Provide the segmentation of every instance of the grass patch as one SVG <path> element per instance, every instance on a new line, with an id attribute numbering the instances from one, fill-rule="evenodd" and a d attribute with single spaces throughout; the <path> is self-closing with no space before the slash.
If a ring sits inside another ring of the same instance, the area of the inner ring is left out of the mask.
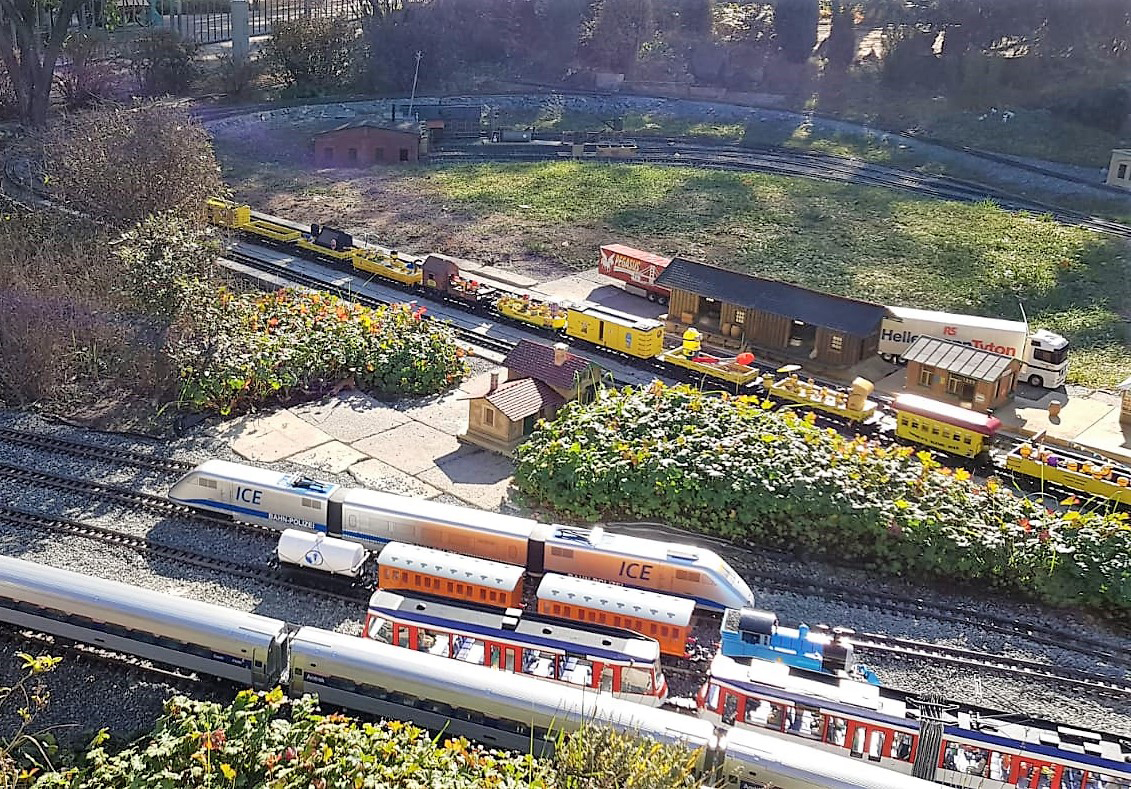
<path id="1" fill-rule="evenodd" d="M 475 218 L 514 221 L 543 240 L 559 261 L 578 268 L 593 265 L 593 250 L 564 242 L 578 229 L 672 254 L 685 254 L 749 272 L 790 281 L 828 291 L 888 303 L 1018 318 L 1020 300 L 1034 323 L 1067 334 L 1076 346 L 1071 380 L 1086 385 L 1112 385 L 1131 364 L 1131 352 L 1121 316 L 1131 309 L 1130 253 L 1124 243 L 1042 217 L 1005 212 L 991 204 L 965 204 L 919 198 L 888 190 L 755 174 L 739 174 L 635 165 L 613 167 L 581 161 L 529 164 L 492 164 L 444 168 L 406 177 L 420 179 L 420 188 L 456 205 L 461 213 Z"/>
<path id="2" fill-rule="evenodd" d="M 1030 199 L 1124 222 L 1131 222 L 1131 211 L 1126 200 L 1082 197 L 994 178 L 989 170 L 933 160 L 930 155 L 910 147 L 907 140 L 897 134 L 834 132 L 815 128 L 810 121 L 791 118 L 757 118 L 745 123 L 704 123 L 660 113 L 625 114 L 623 134 L 640 138 L 680 136 L 698 137 L 710 143 L 779 147 L 797 151 L 821 153 L 905 169 L 928 175 L 944 175 L 985 184 Z M 1111 147 L 1118 147 L 1119 140 L 1104 132 L 1059 120 L 1044 112 L 1020 112 L 1005 125 L 991 118 L 979 122 L 977 113 L 942 113 L 935 107 L 928 128 L 863 115 L 852 119 L 864 123 L 885 121 L 894 128 L 910 128 L 941 142 L 1054 161 L 1065 161 L 1054 154 L 1058 148 L 1067 148 L 1057 140 L 1088 140 L 1079 163 L 1096 167 L 1095 185 L 1100 186 L 1099 168 L 1108 162 Z M 589 113 L 572 112 L 557 105 L 510 116 L 512 129 L 533 126 L 539 131 L 606 130 L 605 118 Z M 1018 147 L 1009 151 L 1000 146 L 1003 137 Z M 1102 160 L 1094 158 L 1105 149 Z"/>
<path id="3" fill-rule="evenodd" d="M 675 117 L 661 113 L 628 113 L 623 116 L 623 131 L 625 135 L 680 136 L 698 137 L 721 143 L 739 143 L 744 135 L 744 124 L 736 122 L 722 123 L 713 123 Z M 615 118 L 570 110 L 559 105 L 548 105 L 536 110 L 507 113 L 508 128 L 523 129 L 533 126 L 537 131 L 547 132 L 560 131 L 609 131 L 606 121 L 612 122 Z"/>

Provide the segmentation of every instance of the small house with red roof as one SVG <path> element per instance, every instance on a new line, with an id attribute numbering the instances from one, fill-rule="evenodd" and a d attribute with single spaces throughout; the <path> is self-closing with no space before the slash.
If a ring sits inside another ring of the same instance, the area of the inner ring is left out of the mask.
<path id="1" fill-rule="evenodd" d="M 604 371 L 592 362 L 571 353 L 563 342 L 550 346 L 523 339 L 506 357 L 502 367 L 470 381 L 462 387 L 469 402 L 468 428 L 459 439 L 508 456 L 530 434 L 539 419 L 551 419 L 566 402 L 591 396 Z"/>

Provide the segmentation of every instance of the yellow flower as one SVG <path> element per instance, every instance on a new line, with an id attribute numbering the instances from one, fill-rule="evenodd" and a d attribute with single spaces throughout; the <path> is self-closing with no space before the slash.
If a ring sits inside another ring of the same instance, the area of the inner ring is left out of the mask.
<path id="1" fill-rule="evenodd" d="M 221 763 L 220 768 L 221 772 L 226 779 L 231 782 L 234 782 L 236 775 L 236 771 L 229 763 Z"/>

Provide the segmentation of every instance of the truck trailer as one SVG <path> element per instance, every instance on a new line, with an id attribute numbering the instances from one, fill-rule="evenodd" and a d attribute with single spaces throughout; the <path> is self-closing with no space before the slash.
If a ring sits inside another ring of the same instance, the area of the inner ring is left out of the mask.
<path id="1" fill-rule="evenodd" d="M 609 244 L 600 247 L 599 273 L 623 281 L 626 292 L 666 305 L 670 296 L 668 289 L 655 285 L 655 280 L 671 261 L 670 258 L 639 250 L 620 244 Z"/>
<path id="2" fill-rule="evenodd" d="M 881 357 L 888 361 L 898 363 L 902 361 L 902 354 L 921 336 L 940 338 L 1019 359 L 1023 364 L 1020 377 L 1031 385 L 1054 389 L 1065 383 L 1067 372 L 1068 341 L 1056 333 L 1043 329 L 1034 331 L 1024 322 L 890 306 L 882 324 L 878 349 Z"/>

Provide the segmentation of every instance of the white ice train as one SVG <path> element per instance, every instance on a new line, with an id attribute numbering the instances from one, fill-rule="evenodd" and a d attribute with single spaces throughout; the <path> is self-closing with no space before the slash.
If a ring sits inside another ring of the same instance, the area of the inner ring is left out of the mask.
<path id="1" fill-rule="evenodd" d="M 537 521 L 363 489 L 347 488 L 298 475 L 281 473 L 226 461 L 210 460 L 188 473 L 171 487 L 168 498 L 187 505 L 276 529 L 301 528 L 356 542 L 371 550 L 394 540 L 522 566 L 535 575 L 548 572 L 592 578 L 693 599 L 700 606 L 713 609 L 752 607 L 753 591 L 716 552 L 704 548 L 610 533 L 599 527 L 588 529 L 542 524 Z"/>
<path id="2" fill-rule="evenodd" d="M 453 661 L 368 640 L 307 627 L 295 628 L 286 622 L 0 556 L 0 622 L 130 654 L 162 664 L 229 679 L 258 688 L 281 684 L 293 695 L 315 692 L 323 703 L 388 717 L 413 721 L 426 728 L 516 750 L 551 748 L 557 732 L 574 730 L 585 723 L 606 724 L 663 742 L 680 742 L 698 750 L 696 767 L 704 777 L 728 787 L 774 786 L 780 789 L 923 789 L 936 785 L 856 760 L 769 737 L 757 731 L 717 728 L 706 720 L 654 709 L 594 692 Z"/>

